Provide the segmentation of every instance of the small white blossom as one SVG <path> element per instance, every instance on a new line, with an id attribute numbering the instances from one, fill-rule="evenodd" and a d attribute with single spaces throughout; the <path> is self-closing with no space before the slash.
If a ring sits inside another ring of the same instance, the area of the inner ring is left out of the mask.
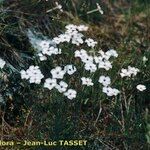
<path id="1" fill-rule="evenodd" d="M 82 62 L 87 63 L 93 63 L 93 59 L 94 60 L 92 56 L 85 55 L 85 56 L 81 58 Z"/>
<path id="2" fill-rule="evenodd" d="M 97 43 L 97 42 L 90 38 L 89 38 L 85 40 L 85 44 L 86 42 L 88 46 L 94 48 Z"/>
<path id="3" fill-rule="evenodd" d="M 67 90 L 68 84 L 66 82 L 62 81 L 60 81 L 59 84 L 56 85 L 56 89 L 61 93 L 65 92 Z"/>
<path id="4" fill-rule="evenodd" d="M 97 63 L 97 64 L 103 61 L 103 58 L 100 56 L 95 56 L 94 59 L 95 63 Z"/>
<path id="5" fill-rule="evenodd" d="M 143 61 L 144 63 L 148 61 L 148 58 L 145 56 L 143 56 Z"/>
<path id="6" fill-rule="evenodd" d="M 50 41 L 48 40 L 43 40 L 38 43 L 38 44 L 41 48 L 42 49 L 48 49 L 50 45 Z"/>
<path id="7" fill-rule="evenodd" d="M 114 57 L 118 57 L 118 53 L 113 49 L 111 49 L 105 53 L 107 54 L 105 55 L 113 56 Z"/>
<path id="8" fill-rule="evenodd" d="M 131 74 L 134 76 L 136 76 L 139 71 L 139 69 L 134 67 L 128 66 L 128 70 L 130 73 Z"/>
<path id="9" fill-rule="evenodd" d="M 47 78 L 46 81 L 45 79 L 44 87 L 49 89 L 50 90 L 54 88 L 57 84 L 56 79 Z"/>
<path id="10" fill-rule="evenodd" d="M 127 76 L 130 77 L 131 77 L 130 71 L 129 73 L 128 70 L 123 68 L 122 70 L 121 68 L 121 73 L 120 74 L 122 78 Z"/>
<path id="11" fill-rule="evenodd" d="M 47 60 L 47 57 L 41 53 L 38 54 L 38 55 L 41 61 Z"/>
<path id="12" fill-rule="evenodd" d="M 29 79 L 29 75 L 28 74 L 25 70 L 22 70 L 20 71 L 21 75 L 21 79 Z"/>
<path id="13" fill-rule="evenodd" d="M 87 31 L 88 29 L 88 27 L 84 25 L 80 25 L 76 28 L 80 31 Z"/>
<path id="14" fill-rule="evenodd" d="M 128 68 L 126 69 L 122 68 L 124 69 L 121 69 L 121 73 L 120 74 L 122 78 L 125 77 L 129 77 L 134 76 L 132 77 L 136 76 L 139 71 L 139 69 L 134 67 L 128 66 Z"/>
<path id="15" fill-rule="evenodd" d="M 99 61 L 98 68 L 103 68 L 108 71 L 108 70 L 112 68 L 111 62 L 109 61 L 101 61 L 100 63 Z"/>
<path id="16" fill-rule="evenodd" d="M 96 65 L 93 63 L 86 63 L 85 66 L 85 70 L 92 72 L 95 72 L 97 69 Z"/>
<path id="17" fill-rule="evenodd" d="M 106 54 L 107 52 L 105 54 L 105 52 L 101 50 L 97 52 L 101 55 L 103 61 L 108 61 L 110 59 L 111 55 L 110 53 Z"/>
<path id="18" fill-rule="evenodd" d="M 137 85 L 136 87 L 139 91 L 143 91 L 146 90 L 146 86 L 141 84 Z"/>
<path id="19" fill-rule="evenodd" d="M 72 89 L 68 89 L 68 91 L 63 94 L 66 96 L 67 96 L 67 98 L 71 100 L 75 98 L 76 98 L 77 92 L 76 91 Z"/>
<path id="20" fill-rule="evenodd" d="M 109 77 L 107 76 L 100 76 L 99 80 L 99 84 L 100 83 L 105 87 L 109 85 L 110 85 L 111 81 Z"/>
<path id="21" fill-rule="evenodd" d="M 78 57 L 82 59 L 83 57 L 87 57 L 87 53 L 86 50 L 82 49 L 80 50 L 76 50 L 75 53 L 75 57 Z"/>
<path id="22" fill-rule="evenodd" d="M 58 79 L 62 79 L 64 77 L 65 71 L 63 70 L 62 69 L 60 66 L 57 66 L 57 67 L 51 70 L 52 77 Z"/>
<path id="23" fill-rule="evenodd" d="M 6 62 L 2 59 L 0 57 L 0 67 L 1 69 L 5 66 Z"/>
<path id="24" fill-rule="evenodd" d="M 58 37 L 54 37 L 52 41 L 56 44 L 60 44 L 61 43 L 61 39 Z"/>
<path id="25" fill-rule="evenodd" d="M 75 71 L 76 73 L 76 69 L 77 70 L 75 66 L 71 65 L 66 65 L 64 69 L 65 70 L 67 74 L 72 75 Z"/>
<path id="26" fill-rule="evenodd" d="M 108 87 L 103 87 L 103 91 L 106 95 L 107 93 L 107 96 L 117 96 L 120 92 L 120 91 L 114 88 Z"/>
<path id="27" fill-rule="evenodd" d="M 62 44 L 62 42 L 68 42 L 69 43 L 71 39 L 71 35 L 69 34 L 62 34 L 58 36 Z"/>
<path id="28" fill-rule="evenodd" d="M 94 85 L 91 78 L 82 77 L 81 79 L 82 81 L 82 85 L 93 86 Z"/>
<path id="29" fill-rule="evenodd" d="M 51 56 L 53 54 L 58 55 L 56 54 L 61 54 L 61 49 L 56 48 L 52 46 L 46 49 L 43 49 L 42 52 L 45 56 L 46 55 Z"/>
<path id="30" fill-rule="evenodd" d="M 83 44 L 83 42 L 84 42 L 82 38 L 83 36 L 83 34 L 79 33 L 75 33 L 77 34 L 73 34 L 72 40 L 72 44 L 74 44 L 78 46 L 81 44 Z"/>
<path id="31" fill-rule="evenodd" d="M 72 24 L 69 24 L 68 26 L 67 24 L 65 28 L 67 29 L 68 32 L 68 30 L 71 31 L 76 31 L 77 30 L 77 26 Z"/>

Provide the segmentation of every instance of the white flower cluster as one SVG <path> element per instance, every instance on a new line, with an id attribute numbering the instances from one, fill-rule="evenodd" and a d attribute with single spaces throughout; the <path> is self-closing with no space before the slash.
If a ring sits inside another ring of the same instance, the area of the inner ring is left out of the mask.
<path id="1" fill-rule="evenodd" d="M 93 54 L 89 54 L 88 50 L 83 49 L 81 49 L 73 51 L 70 52 L 75 54 L 74 55 L 76 61 L 74 62 L 82 62 L 84 66 L 84 68 L 87 72 L 85 73 L 91 73 L 91 77 L 88 77 L 84 75 L 80 76 L 81 84 L 89 87 L 94 85 L 94 82 L 92 81 L 92 77 L 97 70 L 103 69 L 102 72 L 110 70 L 112 67 L 112 58 L 114 58 L 118 57 L 118 53 L 113 49 L 111 49 L 105 52 L 101 50 L 96 55 L 94 49 L 96 46 L 97 42 L 90 38 L 86 39 L 82 33 L 79 32 L 88 31 L 88 27 L 84 25 L 76 25 L 70 24 L 65 27 L 66 29 L 65 33 L 59 35 L 51 40 L 47 39 L 48 38 L 43 38 L 43 40 L 39 39 L 34 40 L 33 35 L 29 33 L 31 37 L 30 39 L 31 43 L 36 45 L 36 47 L 35 48 L 39 50 L 38 55 L 41 61 L 45 60 L 49 57 L 53 55 L 55 55 L 62 54 L 62 50 L 57 47 L 64 43 L 69 43 L 78 46 L 85 44 L 86 44 L 87 49 L 93 50 Z M 63 80 L 69 76 L 73 77 L 72 76 L 73 74 L 78 71 L 75 64 L 68 64 L 64 66 L 62 63 L 61 65 L 57 64 L 57 60 L 55 60 L 55 64 L 59 65 L 50 70 L 50 74 L 51 74 L 49 78 L 45 79 L 44 86 L 46 88 L 50 90 L 54 88 L 56 89 L 65 96 L 69 99 L 74 99 L 77 95 L 77 91 L 71 88 L 70 89 L 68 84 Z M 21 71 L 21 78 L 29 80 L 30 83 L 33 83 L 40 84 L 42 79 L 44 78 L 44 76 L 41 72 L 38 66 L 30 66 L 26 71 L 24 70 Z M 120 92 L 119 90 L 111 87 L 111 80 L 109 76 L 100 75 L 98 82 L 103 85 L 102 86 L 102 92 L 106 94 L 108 96 L 117 96 Z M 128 76 L 126 77 L 131 77 L 136 75 L 139 71 L 140 70 L 134 67 L 128 66 L 128 69 L 121 69 L 121 73 L 120 74 L 122 78 Z M 142 88 L 144 91 L 144 87 L 140 86 L 136 88 L 142 91 Z M 72 62 L 73 59 L 71 54 L 71 59 L 70 61 L 68 57 L 68 62 Z M 64 62 L 66 63 L 66 59 Z"/>
<path id="2" fill-rule="evenodd" d="M 108 50 L 107 52 L 99 51 L 99 56 L 92 56 L 88 55 L 87 51 L 83 49 L 79 50 L 76 50 L 75 53 L 75 57 L 76 57 L 80 58 L 83 63 L 85 64 L 84 68 L 86 69 L 84 70 L 90 71 L 92 73 L 99 69 L 104 68 L 102 69 L 108 70 L 112 68 L 112 65 L 110 61 L 108 60 L 112 57 L 118 57 L 118 56 L 117 52 L 113 49 Z M 102 76 L 100 76 L 99 81 L 104 87 L 103 88 L 103 92 L 107 94 L 107 96 L 115 96 L 119 94 L 120 92 L 120 91 L 114 88 L 109 87 L 109 86 L 111 82 L 110 78 L 107 76 L 108 77 Z M 91 78 L 82 77 L 81 79 L 82 81 L 82 85 L 93 86 L 93 83 Z"/>
<path id="3" fill-rule="evenodd" d="M 54 43 L 58 44 L 66 42 L 77 45 L 78 47 L 81 44 L 85 43 L 83 42 L 88 43 L 86 44 L 90 47 L 94 47 L 95 46 L 97 42 L 96 42 L 92 39 L 88 39 L 84 41 L 83 37 L 85 36 L 81 33 L 79 32 L 83 31 L 87 31 L 88 27 L 84 25 L 79 25 L 79 26 L 71 24 L 70 24 L 66 26 L 66 32 L 64 34 L 60 34 L 58 37 L 54 37 L 53 40 Z"/>
<path id="4" fill-rule="evenodd" d="M 5 66 L 6 62 L 2 59 L 0 57 L 0 67 L 1 69 Z"/>
<path id="5" fill-rule="evenodd" d="M 120 91 L 114 88 L 112 88 L 110 87 L 111 81 L 110 77 L 108 76 L 100 76 L 99 80 L 99 84 L 100 82 L 103 86 L 103 92 L 107 94 L 107 96 L 117 96 L 120 92 Z"/>
<path id="6" fill-rule="evenodd" d="M 63 94 L 69 98 L 67 99 L 71 99 L 71 100 L 76 97 L 77 92 L 76 91 L 72 89 L 68 89 L 68 90 L 67 92 L 68 84 L 66 82 L 62 81 L 59 82 L 59 84 L 57 84 L 57 80 L 59 79 L 63 79 L 63 78 L 66 73 L 70 75 L 71 75 L 76 71 L 76 67 L 72 65 L 67 65 L 64 67 L 64 71 L 60 66 L 58 66 L 55 68 L 51 70 L 52 78 L 49 78 L 45 80 L 44 87 L 50 89 L 48 90 L 53 90 L 51 89 L 55 88 L 61 93 L 65 93 Z"/>
<path id="7" fill-rule="evenodd" d="M 97 56 L 90 56 L 88 55 L 86 50 L 82 49 L 80 50 L 76 50 L 75 53 L 75 57 L 79 57 L 84 64 L 85 62 L 85 70 L 92 72 L 94 72 L 98 69 L 97 68 L 99 69 L 104 68 L 102 69 L 108 70 L 112 68 L 112 64 L 109 60 L 112 56 L 114 57 L 118 57 L 118 55 L 116 51 L 112 49 L 108 50 L 106 53 L 101 50 L 100 52 L 99 50 L 99 54 L 101 55 Z"/>
<path id="8" fill-rule="evenodd" d="M 120 74 L 122 78 L 125 77 L 133 77 L 137 75 L 137 74 L 140 70 L 139 69 L 134 67 L 128 66 L 128 68 L 126 69 L 122 68 L 124 69 L 121 69 L 121 73 Z"/>
<path id="9" fill-rule="evenodd" d="M 39 44 L 38 44 L 41 50 L 39 54 L 38 52 L 38 56 L 39 56 L 41 61 L 47 60 L 47 56 L 56 55 L 61 54 L 61 49 L 54 47 L 56 46 L 51 46 L 52 42 L 49 40 L 42 40 L 44 41 L 40 41 Z"/>
<path id="10" fill-rule="evenodd" d="M 103 92 L 107 94 L 107 96 L 117 96 L 120 92 L 120 91 L 114 88 L 108 87 L 103 87 Z"/>
<path id="11" fill-rule="evenodd" d="M 128 68 L 126 69 L 122 68 L 124 69 L 121 69 L 121 73 L 120 74 L 122 78 L 125 77 L 135 77 L 136 76 L 139 71 L 140 73 L 140 70 L 139 69 L 134 67 L 128 66 Z M 136 86 L 137 90 L 141 91 L 141 92 L 145 90 L 146 90 L 146 86 L 141 84 L 140 84 Z"/>
<path id="12" fill-rule="evenodd" d="M 44 87 L 50 89 L 48 90 L 53 90 L 51 89 L 56 88 L 59 92 L 65 94 L 63 95 L 67 96 L 68 99 L 73 100 L 71 99 L 76 98 L 76 96 L 77 92 L 75 90 L 71 89 L 68 89 L 67 91 L 68 84 L 66 82 L 62 81 L 60 81 L 57 85 L 57 79 L 53 78 L 49 78 L 45 80 Z"/>
<path id="13" fill-rule="evenodd" d="M 44 76 L 41 72 L 39 68 L 39 66 L 33 66 L 33 65 L 29 67 L 29 70 L 28 68 L 25 72 L 25 70 L 21 70 L 20 74 L 21 72 L 21 77 L 22 79 L 26 79 L 29 80 L 30 83 L 33 83 L 40 84 L 42 79 L 44 78 Z"/>

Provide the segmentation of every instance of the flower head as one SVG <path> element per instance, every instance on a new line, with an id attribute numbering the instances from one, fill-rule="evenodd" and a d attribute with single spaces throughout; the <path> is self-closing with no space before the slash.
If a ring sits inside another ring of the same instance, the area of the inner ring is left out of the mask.
<path id="1" fill-rule="evenodd" d="M 71 65 L 66 65 L 64 69 L 66 72 L 67 73 L 70 75 L 72 75 L 75 71 L 76 73 L 76 69 L 77 70 L 75 66 Z"/>
<path id="2" fill-rule="evenodd" d="M 65 72 L 66 71 L 62 70 L 63 69 L 59 66 L 57 66 L 57 67 L 51 70 L 52 77 L 56 79 L 63 79 Z"/>
<path id="3" fill-rule="evenodd" d="M 97 42 L 90 38 L 89 38 L 85 40 L 85 44 L 86 42 L 88 46 L 94 48 L 97 43 Z"/>
<path id="4" fill-rule="evenodd" d="M 136 87 L 139 91 L 143 91 L 146 90 L 146 86 L 141 84 L 137 85 Z"/>
<path id="5" fill-rule="evenodd" d="M 77 57 L 82 58 L 87 56 L 87 54 L 86 50 L 82 49 L 80 50 L 76 50 L 75 53 L 75 57 Z"/>
<path id="6" fill-rule="evenodd" d="M 50 90 L 54 88 L 57 84 L 57 83 L 56 79 L 47 78 L 45 81 L 44 86 L 44 87 L 49 89 Z"/>
<path id="7" fill-rule="evenodd" d="M 66 82 L 62 81 L 60 81 L 59 84 L 56 85 L 56 89 L 61 93 L 65 92 L 67 90 L 68 84 Z"/>
<path id="8" fill-rule="evenodd" d="M 96 65 L 93 63 L 86 63 L 85 66 L 85 70 L 92 72 L 95 72 L 97 69 Z"/>
<path id="9" fill-rule="evenodd" d="M 99 83 L 103 84 L 104 87 L 108 87 L 106 86 L 110 85 L 111 81 L 109 77 L 107 76 L 100 76 L 99 81 Z"/>
<path id="10" fill-rule="evenodd" d="M 77 92 L 76 91 L 72 89 L 68 89 L 68 91 L 63 94 L 66 96 L 67 96 L 67 98 L 71 100 L 75 98 L 76 98 Z"/>
<path id="11" fill-rule="evenodd" d="M 92 86 L 94 85 L 92 81 L 92 79 L 84 77 L 81 78 L 82 82 L 83 85 Z"/>
<path id="12" fill-rule="evenodd" d="M 103 87 L 103 92 L 107 94 L 107 96 L 117 96 L 120 92 L 120 91 L 114 88 L 108 87 Z"/>

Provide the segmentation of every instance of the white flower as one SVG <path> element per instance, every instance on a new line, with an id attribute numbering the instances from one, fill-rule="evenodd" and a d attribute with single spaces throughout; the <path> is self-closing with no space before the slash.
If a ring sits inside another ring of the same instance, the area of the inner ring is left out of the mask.
<path id="1" fill-rule="evenodd" d="M 111 62 L 107 61 L 102 61 L 100 62 L 99 63 L 98 68 L 103 68 L 108 71 L 108 70 L 112 68 Z"/>
<path id="2" fill-rule="evenodd" d="M 76 28 L 80 31 L 87 31 L 88 29 L 88 27 L 84 25 L 80 25 Z"/>
<path id="3" fill-rule="evenodd" d="M 82 85 L 93 86 L 93 84 L 92 79 L 84 77 L 81 78 L 82 82 Z"/>
<path id="4" fill-rule="evenodd" d="M 47 60 L 47 57 L 45 56 L 41 53 L 38 54 L 38 55 L 41 61 Z"/>
<path id="5" fill-rule="evenodd" d="M 110 60 L 108 59 L 112 56 L 107 54 L 103 51 L 101 50 L 100 50 L 98 52 L 101 56 L 103 61 L 108 60 Z"/>
<path id="6" fill-rule="evenodd" d="M 64 42 L 68 42 L 69 43 L 71 39 L 71 35 L 69 34 L 62 34 L 60 35 L 59 36 L 59 37 L 61 41 L 61 43 Z"/>
<path id="7" fill-rule="evenodd" d="M 139 71 L 139 69 L 134 67 L 128 66 L 128 69 L 123 69 L 125 68 L 121 69 L 121 73 L 120 74 L 122 78 L 125 77 L 127 77 L 136 76 Z"/>
<path id="8" fill-rule="evenodd" d="M 58 55 L 56 54 L 61 54 L 61 49 L 56 48 L 52 46 L 46 49 L 43 49 L 42 52 L 45 56 L 46 55 L 51 56 L 53 54 Z"/>
<path id="9" fill-rule="evenodd" d="M 76 50 L 75 53 L 75 57 L 80 57 L 82 60 L 82 58 L 87 56 L 87 54 L 86 50 L 82 49 L 80 50 Z"/>
<path id="10" fill-rule="evenodd" d="M 59 84 L 56 85 L 56 89 L 61 93 L 65 92 L 67 90 L 68 84 L 66 82 L 62 81 L 60 81 Z"/>
<path id="11" fill-rule="evenodd" d="M 48 49 L 50 44 L 50 41 L 46 40 L 43 40 L 39 42 L 38 45 L 43 49 Z"/>
<path id="12" fill-rule="evenodd" d="M 28 74 L 25 70 L 22 70 L 20 71 L 21 75 L 21 79 L 29 79 L 29 75 Z"/>
<path id="13" fill-rule="evenodd" d="M 54 37 L 52 41 L 56 44 L 60 44 L 61 42 L 61 38 L 57 37 Z"/>
<path id="14" fill-rule="evenodd" d="M 72 99 L 76 98 L 77 92 L 76 91 L 72 89 L 68 89 L 68 91 L 63 94 L 68 97 L 68 99 L 72 100 Z"/>
<path id="15" fill-rule="evenodd" d="M 88 46 L 94 48 L 97 43 L 97 42 L 90 38 L 89 38 L 85 40 L 85 44 L 86 42 Z"/>
<path id="16" fill-rule="evenodd" d="M 137 85 L 136 87 L 139 91 L 143 91 L 146 90 L 146 86 L 141 84 Z"/>
<path id="17" fill-rule="evenodd" d="M 85 70 L 92 72 L 95 72 L 97 69 L 96 65 L 93 63 L 86 63 L 85 66 Z"/>
<path id="18" fill-rule="evenodd" d="M 93 57 L 91 56 L 86 55 L 83 57 L 81 57 L 82 62 L 87 63 L 93 63 Z"/>
<path id="19" fill-rule="evenodd" d="M 58 79 L 62 79 L 64 76 L 65 72 L 64 69 L 63 71 L 61 67 L 57 66 L 56 68 L 51 70 L 52 77 Z"/>
<path id="20" fill-rule="evenodd" d="M 145 56 L 143 56 L 143 61 L 144 63 L 149 60 L 148 59 L 146 56 Z"/>
<path id="21" fill-rule="evenodd" d="M 118 53 L 113 49 L 111 49 L 105 53 L 107 54 L 105 55 L 116 57 L 118 57 Z"/>
<path id="22" fill-rule="evenodd" d="M 69 75 L 72 75 L 75 71 L 76 73 L 76 69 L 77 70 L 75 66 L 71 65 L 66 65 L 64 69 Z"/>
<path id="23" fill-rule="evenodd" d="M 122 70 L 121 68 L 121 73 L 120 74 L 122 78 L 127 76 L 130 77 L 131 75 L 128 71 L 128 70 L 123 68 Z"/>
<path id="24" fill-rule="evenodd" d="M 53 54 L 55 55 L 63 53 L 61 51 L 61 49 L 55 48 L 54 48 Z"/>
<path id="25" fill-rule="evenodd" d="M 136 76 L 139 71 L 139 69 L 134 67 L 128 66 L 128 69 L 129 73 L 133 75 L 134 76 Z"/>
<path id="26" fill-rule="evenodd" d="M 57 84 L 56 79 L 47 78 L 46 81 L 45 79 L 44 87 L 49 89 L 50 90 L 54 88 Z"/>
<path id="27" fill-rule="evenodd" d="M 1 69 L 5 66 L 6 62 L 2 59 L 0 57 L 0 67 Z"/>
<path id="28" fill-rule="evenodd" d="M 114 96 L 116 96 L 121 92 L 117 89 L 113 88 L 113 92 Z"/>
<path id="29" fill-rule="evenodd" d="M 103 84 L 104 87 L 105 85 L 105 87 L 109 85 L 110 85 L 111 81 L 109 77 L 107 76 L 100 76 L 99 81 L 99 83 Z"/>
<path id="30" fill-rule="evenodd" d="M 44 76 L 41 72 L 39 68 L 39 66 L 30 66 L 28 70 L 27 68 L 26 72 L 25 70 L 21 70 L 20 74 L 21 72 L 21 78 L 24 79 L 29 79 L 29 82 L 32 83 L 40 84 L 41 83 L 41 79 L 45 77 Z"/>
<path id="31" fill-rule="evenodd" d="M 95 63 L 99 63 L 103 61 L 103 58 L 100 56 L 96 56 L 94 57 Z"/>
<path id="32" fill-rule="evenodd" d="M 70 24 L 65 27 L 67 30 L 68 32 L 68 30 L 71 31 L 75 31 L 77 28 L 77 26 L 72 24 Z"/>
<path id="33" fill-rule="evenodd" d="M 82 38 L 83 36 L 83 34 L 79 33 L 75 33 L 77 34 L 73 34 L 72 40 L 72 44 L 74 44 L 78 46 L 81 44 L 83 44 L 83 42 L 84 42 Z"/>
<path id="34" fill-rule="evenodd" d="M 103 87 L 103 91 L 106 95 L 107 93 L 107 96 L 117 96 L 120 92 L 120 91 L 114 88 L 108 87 Z"/>

